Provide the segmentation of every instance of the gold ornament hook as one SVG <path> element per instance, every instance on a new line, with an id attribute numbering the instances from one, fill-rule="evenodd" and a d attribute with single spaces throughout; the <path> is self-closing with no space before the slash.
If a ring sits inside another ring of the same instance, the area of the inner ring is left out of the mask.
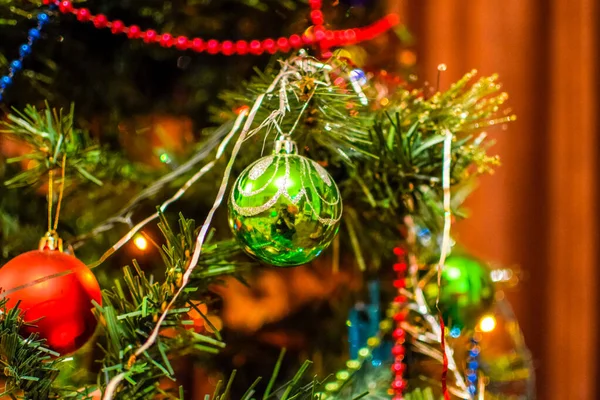
<path id="1" fill-rule="evenodd" d="M 48 231 L 40 241 L 39 246 L 39 250 L 42 251 L 46 250 L 63 252 L 63 241 L 58 235 L 56 231 L 52 230 L 53 231 Z"/>

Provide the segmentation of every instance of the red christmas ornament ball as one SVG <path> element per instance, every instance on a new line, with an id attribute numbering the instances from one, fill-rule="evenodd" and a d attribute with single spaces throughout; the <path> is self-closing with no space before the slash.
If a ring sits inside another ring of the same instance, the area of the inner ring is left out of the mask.
<path id="1" fill-rule="evenodd" d="M 82 347 L 94 333 L 97 323 L 92 311 L 93 307 L 92 299 L 101 305 L 101 291 L 95 276 L 87 266 L 75 257 L 55 250 L 36 250 L 19 255 L 0 268 L 0 286 L 9 298 L 7 308 L 14 308 L 19 300 L 19 307 L 23 313 L 24 320 L 36 326 L 24 326 L 24 334 L 38 333 L 40 337 L 47 340 L 47 346 L 62 355 L 71 353 Z M 10 293 L 13 288 L 29 284 L 36 280 L 67 271 L 71 272 Z"/>

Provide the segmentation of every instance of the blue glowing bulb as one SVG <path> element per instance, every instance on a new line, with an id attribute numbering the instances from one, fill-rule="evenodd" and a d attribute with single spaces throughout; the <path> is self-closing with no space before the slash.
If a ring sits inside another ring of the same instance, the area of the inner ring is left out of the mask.
<path id="1" fill-rule="evenodd" d="M 49 16 L 45 13 L 39 13 L 37 17 L 39 22 L 43 23 L 41 24 L 48 22 L 49 20 Z"/>
<path id="2" fill-rule="evenodd" d="M 20 53 L 21 57 L 24 57 L 30 54 L 31 52 L 31 46 L 27 44 L 23 44 L 20 48 L 19 51 L 19 55 Z"/>
<path id="3" fill-rule="evenodd" d="M 12 81 L 11 77 L 7 76 L 3 76 L 0 80 L 0 86 L 1 88 L 6 89 L 12 82 Z"/>
<path id="4" fill-rule="evenodd" d="M 461 329 L 459 327 L 455 326 L 451 328 L 450 332 L 450 336 L 454 338 L 456 338 L 460 337 L 461 333 Z"/>
<path id="5" fill-rule="evenodd" d="M 22 68 L 22 62 L 19 60 L 13 60 L 10 65 L 10 68 L 13 73 L 20 71 Z"/>
<path id="6" fill-rule="evenodd" d="M 30 29 L 28 33 L 29 33 L 29 38 L 34 40 L 39 38 L 40 36 L 40 30 L 36 28 L 31 28 L 33 29 Z"/>

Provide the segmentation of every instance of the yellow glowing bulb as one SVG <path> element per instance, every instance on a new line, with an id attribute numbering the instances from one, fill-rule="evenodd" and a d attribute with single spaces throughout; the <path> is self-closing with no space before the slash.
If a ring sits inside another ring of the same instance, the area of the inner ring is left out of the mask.
<path id="1" fill-rule="evenodd" d="M 137 248 L 142 251 L 146 250 L 148 246 L 148 243 L 146 239 L 141 235 L 137 235 L 134 239 L 134 243 Z"/>
<path id="2" fill-rule="evenodd" d="M 336 379 L 343 381 L 349 379 L 350 375 L 350 374 L 348 371 L 342 370 L 336 374 Z"/>
<path id="3" fill-rule="evenodd" d="M 325 385 L 325 389 L 330 392 L 334 392 L 338 390 L 339 388 L 339 383 L 335 382 L 330 382 Z"/>
<path id="4" fill-rule="evenodd" d="M 480 325 L 480 330 L 483 332 L 489 332 L 493 331 L 496 327 L 496 320 L 493 315 L 489 315 L 482 318 L 479 325 Z"/>

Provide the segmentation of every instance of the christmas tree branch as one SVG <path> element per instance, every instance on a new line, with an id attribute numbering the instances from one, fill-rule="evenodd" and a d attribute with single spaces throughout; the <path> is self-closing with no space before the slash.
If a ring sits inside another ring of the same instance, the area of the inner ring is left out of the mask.
<path id="1" fill-rule="evenodd" d="M 265 98 L 261 107 L 257 110 L 256 121 L 260 121 L 248 136 L 252 137 L 255 133 L 263 132 L 265 142 L 274 128 L 279 134 L 289 134 L 293 132 L 293 138 L 305 148 L 326 148 L 332 153 L 345 157 L 348 162 L 353 157 L 370 155 L 365 147 L 370 143 L 369 130 L 372 118 L 365 103 L 365 96 L 361 88 L 352 86 L 350 76 L 351 66 L 335 58 L 324 63 L 302 53 L 281 62 L 281 70 L 286 72 L 280 78 L 279 96 L 271 95 Z M 228 108 L 235 109 L 264 92 L 275 80 L 277 70 L 273 68 L 261 73 L 246 84 L 241 92 L 225 92 L 222 96 Z M 340 76 L 345 85 L 340 86 L 333 83 L 332 75 Z M 231 111 L 218 110 L 217 115 L 231 117 Z M 299 125 L 303 129 L 294 129 Z"/>
<path id="2" fill-rule="evenodd" d="M 409 262 L 409 277 L 412 289 L 411 297 L 413 301 L 409 306 L 412 311 L 416 312 L 421 316 L 424 323 L 428 324 L 428 327 L 424 334 L 420 332 L 416 332 L 411 325 L 406 326 L 407 331 L 411 332 L 414 338 L 426 338 L 428 343 L 435 343 L 438 347 L 441 343 L 441 336 L 446 334 L 443 330 L 437 317 L 430 311 L 423 292 L 423 287 L 420 283 L 418 277 L 419 269 L 418 260 L 413 252 L 417 245 L 416 230 L 412 217 L 406 217 L 404 221 L 408 229 L 407 238 L 407 243 L 412 249 L 408 256 Z M 443 349 L 448 361 L 448 369 L 454 374 L 455 382 L 458 387 L 458 392 L 463 396 L 469 396 L 464 378 L 458 368 L 454 358 L 454 351 L 450 345 L 446 343 Z M 430 347 L 424 343 L 420 343 L 417 341 L 415 345 L 416 349 L 442 362 L 443 358 L 441 352 L 437 356 L 438 350 Z M 437 265 L 442 265 L 445 258 L 445 252 L 442 250 L 441 261 Z M 431 270 L 439 271 L 439 267 Z M 432 335 L 427 334 L 431 331 Z"/>
<path id="3" fill-rule="evenodd" d="M 174 379 L 170 358 L 186 352 L 218 352 L 224 345 L 217 332 L 214 337 L 186 330 L 187 314 L 197 301 L 207 301 L 209 284 L 223 275 L 240 273 L 252 264 L 230 261 L 241 252 L 233 242 L 210 243 L 209 236 L 212 219 L 223 200 L 234 165 L 255 156 L 262 144 L 268 143 L 270 133 L 292 134 L 300 147 L 332 170 L 339 169 L 336 179 L 342 191 L 349 220 L 348 228 L 341 237 L 342 246 L 353 247 L 365 270 L 383 256 L 364 249 L 370 248 L 388 248 L 391 240 L 396 240 L 400 217 L 408 214 L 437 233 L 443 231 L 445 215 L 449 215 L 449 193 L 467 183 L 471 177 L 490 170 L 498 161 L 488 156 L 485 136 L 477 134 L 480 128 L 509 121 L 512 117 L 495 117 L 506 96 L 494 94 L 499 88 L 494 77 L 482 79 L 470 86 L 471 73 L 446 91 L 425 99 L 417 92 L 400 87 L 384 110 L 373 111 L 368 105 L 375 96 L 373 88 L 354 85 L 350 79 L 350 66 L 337 58 L 324 63 L 300 54 L 282 62 L 280 71 L 270 71 L 247 84 L 242 94 L 226 94 L 228 107 L 252 100 L 252 107 L 239 110 L 229 132 L 221 142 L 214 159 L 205 165 L 153 214 L 136 225 L 92 266 L 98 265 L 124 245 L 145 225 L 158 218 L 167 244 L 161 251 L 166 269 L 165 280 L 160 283 L 146 276 L 137 264 L 124 270 L 123 286 L 119 281 L 105 296 L 105 303 L 96 309 L 108 340 L 103 361 L 104 399 L 163 393 L 157 385 L 158 376 Z M 45 162 L 44 167 L 10 181 L 13 186 L 30 184 L 56 165 L 62 154 L 89 174 L 99 156 L 98 149 L 88 146 L 72 132 L 73 111 L 68 116 L 28 108 L 23 114 L 13 116 L 7 126 L 8 131 L 18 134 L 34 147 L 33 157 Z M 200 229 L 196 231 L 190 221 L 181 218 L 179 235 L 172 232 L 161 214 L 224 157 L 227 144 L 237 135 L 236 141 L 224 171 L 213 205 Z M 174 171 L 148 187 L 110 219 L 91 232 L 101 233 L 120 221 L 132 224 L 129 214 L 137 204 L 151 196 L 205 158 L 220 139 L 215 137 L 179 170 Z M 437 320 L 427 307 L 422 294 L 417 290 L 410 296 L 427 325 L 424 337 L 436 345 L 442 332 Z M 299 384 L 301 374 L 277 395 L 298 399 L 308 393 Z M 452 357 L 451 347 L 445 349 L 460 394 L 464 392 L 464 381 Z M 166 329 L 175 329 L 175 336 L 165 334 Z M 369 221 L 369 231 L 359 229 Z M 70 170 L 87 177 L 77 168 Z"/>
<path id="4" fill-rule="evenodd" d="M 9 396 L 14 399 L 33 399 L 37 400 L 48 399 L 59 399 L 58 393 L 52 389 L 52 384 L 59 372 L 59 365 L 63 360 L 55 357 L 59 355 L 44 347 L 46 341 L 39 339 L 35 333 L 24 339 L 20 334 L 24 324 L 19 308 L 6 309 L 7 298 L 0 298 L 0 373 L 5 379 L 5 388 L 0 390 L 0 397 Z"/>
<path id="5" fill-rule="evenodd" d="M 475 176 L 492 170 L 499 163 L 497 157 L 487 155 L 489 144 L 482 128 L 515 120 L 513 115 L 498 116 L 507 97 L 500 89 L 496 76 L 485 77 L 473 82 L 475 71 L 468 74 L 448 89 L 425 99 L 422 92 L 401 86 L 389 96 L 387 107 L 373 112 L 373 101 L 378 95 L 375 85 L 362 87 L 350 78 L 352 68 L 342 60 L 334 58 L 324 63 L 300 54 L 281 63 L 287 74 L 282 77 L 278 95 L 267 96 L 257 114 L 255 127 L 249 137 L 261 132 L 264 148 L 271 132 L 286 133 L 291 131 L 300 148 L 323 164 L 341 172 L 343 179 L 336 179 L 341 190 L 345 209 L 356 213 L 356 223 L 347 227 L 364 225 L 367 221 L 374 228 L 367 231 L 347 231 L 353 243 L 362 243 L 367 248 L 392 246 L 387 238 L 396 237 L 381 232 L 397 232 L 397 218 L 409 213 L 435 233 L 442 232 L 443 198 L 442 175 L 444 160 L 445 132 L 451 132 L 453 138 L 449 145 L 448 159 L 452 160 L 449 182 L 452 190 L 464 190 Z M 269 69 L 246 84 L 242 92 L 226 92 L 223 96 L 228 108 L 237 109 L 248 97 L 253 98 L 271 82 L 276 70 Z M 373 254 L 371 260 L 365 260 L 362 264 L 381 265 L 379 255 Z M 450 211 L 457 216 L 462 215 L 454 200 Z M 232 115 L 227 111 L 219 110 L 218 115 Z M 357 247 L 353 246 L 358 259 L 362 259 Z"/>
<path id="6" fill-rule="evenodd" d="M 309 65 L 314 68 L 311 64 L 312 60 L 299 59 L 293 59 L 293 63 L 284 63 L 280 72 L 273 80 L 265 92 L 258 96 L 252 108 L 248 111 L 242 111 L 241 115 L 249 114 L 245 124 L 237 140 L 224 173 L 222 182 L 214 204 L 197 236 L 193 254 L 187 263 L 178 290 L 167 304 L 150 335 L 142 346 L 136 350 L 133 357 L 138 357 L 158 345 L 159 336 L 162 325 L 166 321 L 188 284 L 194 272 L 203 250 L 204 241 L 214 214 L 221 203 L 228 185 L 229 176 L 237 154 L 246 138 L 269 126 L 273 126 L 280 130 L 279 126 L 289 107 L 287 93 L 288 87 L 288 80 L 292 77 L 296 77 L 298 82 L 302 80 L 302 76 L 298 76 L 296 68 L 300 66 Z M 280 85 L 279 107 L 275 111 L 267 112 L 264 120 L 253 129 L 253 122 L 263 109 L 263 103 L 266 97 Z M 108 400 L 112 399 L 119 386 L 127 377 L 126 373 L 121 373 L 110 379 L 103 399 Z M 300 111 L 298 118 L 306 108 L 302 107 Z M 223 144 L 220 153 L 225 148 Z"/>
<path id="7" fill-rule="evenodd" d="M 225 274 L 238 274 L 247 269 L 249 265 L 228 261 L 240 251 L 234 242 L 207 243 L 195 274 L 190 277 L 189 285 L 184 286 L 183 275 L 190 260 L 196 234 L 193 221 L 181 217 L 177 234 L 172 231 L 164 217 L 160 213 L 160 227 L 167 243 L 160 249 L 166 272 L 164 281 L 158 282 L 152 277 L 148 277 L 135 262 L 131 268 L 124 268 L 123 287 L 118 280 L 112 290 L 105 292 L 103 306 L 96 305 L 96 310 L 107 339 L 107 345 L 104 349 L 103 373 L 112 379 L 107 380 L 103 398 L 113 398 L 117 393 L 125 398 L 136 393 L 145 393 L 150 397 L 158 391 L 157 377 L 162 376 L 173 379 L 173 371 L 168 358 L 184 353 L 217 352 L 226 345 L 222 341 L 189 329 L 192 322 L 187 315 L 194 304 L 209 302 L 210 298 L 209 285 L 214 284 Z M 152 346 L 142 349 L 135 349 L 135 344 L 150 338 L 161 315 L 163 319 L 161 327 Z M 125 385 L 117 384 L 125 380 L 130 383 Z"/>
<path id="8" fill-rule="evenodd" d="M 113 254 L 132 239 L 135 234 L 150 222 L 157 219 L 160 213 L 166 211 L 169 206 L 181 198 L 187 191 L 194 184 L 203 176 L 213 168 L 223 155 L 226 147 L 230 140 L 237 132 L 246 116 L 246 112 L 242 112 L 236 119 L 230 131 L 220 143 L 214 159 L 206 164 L 184 183 L 175 194 L 160 205 L 157 212 L 147 217 L 132 228 L 116 243 L 102 255 L 98 261 L 90 265 L 91 268 L 98 266 L 109 258 Z"/>
<path id="9" fill-rule="evenodd" d="M 329 79 L 327 72 L 321 81 L 312 76 L 308 78 L 299 71 L 314 73 L 325 71 L 329 68 L 316 69 L 312 59 L 303 59 L 299 57 L 282 64 L 282 69 L 264 92 L 258 95 L 230 158 L 216 199 L 196 240 L 194 251 L 183 275 L 182 284 L 163 312 L 148 339 L 134 354 L 139 356 L 154 346 L 157 342 L 162 324 L 175 304 L 179 295 L 183 292 L 202 252 L 205 236 L 208 231 L 213 214 L 219 206 L 224 195 L 232 166 L 243 141 L 262 130 L 266 130 L 265 141 L 271 128 L 284 133 L 287 119 L 293 128 L 306 109 L 305 105 L 323 95 L 318 89 L 321 84 L 327 88 Z M 399 114 L 395 121 L 387 114 L 385 122 L 379 124 L 378 138 L 363 144 L 376 143 L 381 147 L 372 147 L 380 151 L 372 153 L 378 156 L 366 158 L 363 165 L 374 164 L 382 169 L 381 160 L 393 160 L 395 165 L 403 165 L 402 156 L 405 164 L 412 168 L 413 162 L 420 162 L 425 153 L 429 162 L 438 160 L 430 176 L 439 177 L 442 171 L 447 171 L 444 181 L 445 187 L 441 187 L 439 178 L 429 183 L 437 186 L 439 191 L 448 193 L 447 186 L 450 180 L 448 159 L 452 156 L 451 135 L 443 134 L 442 126 L 452 125 L 458 134 L 465 130 L 459 123 L 451 124 L 454 120 L 444 120 L 432 123 L 427 119 L 412 123 L 406 136 L 402 136 Z M 478 104 L 478 95 L 486 95 L 490 93 L 488 85 L 474 94 L 472 89 L 467 89 L 465 94 L 459 90 L 465 87 L 467 80 L 463 80 L 451 89 L 456 94 L 436 95 L 430 100 L 431 104 L 437 104 L 447 97 L 452 98 L 459 98 L 468 105 L 480 107 L 480 118 L 488 118 L 489 114 L 481 112 L 487 101 Z M 479 161 L 480 166 L 491 161 L 484 157 L 479 157 L 472 151 L 463 155 L 462 163 L 456 161 L 454 171 L 459 174 L 474 162 Z M 113 393 L 126 376 L 118 374 L 108 385 L 106 400 L 110 400 Z M 270 108 L 266 99 L 279 85 L 280 91 L 276 107 Z M 303 105 L 296 107 L 290 107 L 290 98 L 300 99 L 302 95 L 307 96 Z M 456 374 L 456 378 L 458 386 L 464 386 L 464 382 L 457 372 L 455 364 L 451 361 L 449 366 Z M 464 145 L 470 138 L 460 140 L 454 147 L 454 152 L 462 152 Z M 399 211 L 405 208 L 404 199 L 399 195 L 396 202 L 396 207 Z M 388 189 L 378 192 L 393 196 L 392 185 L 384 181 Z M 344 137 L 344 142 L 352 141 L 354 132 L 350 131 L 349 136 Z M 252 130 L 253 124 L 258 116 L 264 118 Z M 470 126 L 477 123 L 478 119 L 468 119 Z M 447 347 L 447 354 L 452 361 L 451 349 Z M 288 90 L 293 93 L 295 97 L 288 97 Z M 300 92 L 294 92 L 294 89 L 300 86 Z M 374 191 L 370 188 L 366 187 L 368 193 Z M 311 85 L 308 90 L 302 85 Z M 293 119 L 289 118 L 290 114 L 295 115 Z"/>
<path id="10" fill-rule="evenodd" d="M 69 159 L 69 167 L 83 177 L 101 186 L 102 182 L 89 171 L 91 165 L 96 166 L 102 153 L 99 148 L 90 143 L 89 137 L 79 131 L 75 131 L 73 126 L 74 116 L 74 106 L 72 105 L 68 113 L 48 107 L 42 112 L 38 111 L 34 106 L 27 106 L 23 112 L 16 110 L 7 116 L 8 120 L 1 123 L 4 128 L 0 133 L 13 135 L 30 145 L 33 151 L 22 156 L 9 159 L 9 163 L 19 162 L 25 160 L 30 160 L 34 162 L 34 166 L 5 182 L 8 187 L 19 187 L 32 185 L 44 180 L 50 170 L 61 168 L 61 160 L 64 155 Z"/>
<path id="11" fill-rule="evenodd" d="M 120 223 L 127 224 L 130 228 L 134 227 L 131 218 L 131 213 L 140 203 L 158 193 L 161 189 L 181 176 L 187 173 L 201 161 L 205 159 L 220 142 L 227 132 L 231 130 L 231 123 L 225 123 L 213 132 L 207 142 L 203 144 L 194 156 L 173 171 L 163 176 L 142 191 L 132 199 L 120 210 L 113 216 L 109 218 L 87 233 L 79 235 L 69 241 L 75 250 L 83 245 L 85 241 L 113 228 L 115 224 Z M 160 206 L 161 211 L 165 212 L 167 208 L 175 199 L 171 199 Z M 154 214 L 152 219 L 146 219 L 144 224 L 139 229 L 159 216 Z M 192 186 L 189 181 L 182 187 L 186 189 Z M 186 192 L 181 190 L 177 193 L 179 196 Z M 197 178 L 190 182 L 192 183 L 196 182 Z"/>
<path id="12" fill-rule="evenodd" d="M 45 109 L 39 110 L 33 106 L 28 106 L 22 111 L 14 109 L 0 124 L 0 132 L 21 141 L 28 147 L 30 151 L 22 155 L 7 159 L 8 164 L 28 161 L 27 168 L 4 182 L 5 187 L 12 188 L 40 185 L 47 180 L 50 171 L 61 170 L 63 157 L 67 160 L 65 181 L 69 183 L 80 181 L 89 181 L 98 186 L 103 186 L 103 178 L 118 175 L 122 178 L 139 181 L 142 177 L 140 173 L 123 159 L 122 155 L 115 154 L 95 144 L 86 132 L 74 126 L 75 110 L 73 103 L 67 113 L 62 109 L 51 108 L 47 103 Z"/>
<path id="13" fill-rule="evenodd" d="M 192 256 L 186 262 L 186 267 L 181 284 L 177 291 L 167 304 L 165 309 L 158 319 L 155 327 L 146 341 L 135 352 L 135 357 L 139 356 L 154 346 L 159 337 L 159 333 L 163 322 L 167 319 L 168 313 L 173 307 L 185 289 L 198 263 L 203 248 L 204 242 L 214 214 L 221 203 L 227 187 L 231 169 L 242 144 L 251 127 L 257 112 L 260 107 L 265 96 L 274 90 L 279 80 L 284 76 L 286 71 L 284 69 L 276 78 L 266 92 L 259 96 L 248 114 L 246 110 L 240 113 L 239 120 L 247 113 L 248 117 L 242 130 L 236 142 L 225 171 L 223 177 L 220 188 L 214 203 L 201 229 L 196 238 Z M 117 376 L 108 383 L 104 400 L 112 400 L 112 394 L 125 377 L 123 376 Z M 220 148 L 217 156 L 220 156 L 224 151 L 226 142 Z"/>

